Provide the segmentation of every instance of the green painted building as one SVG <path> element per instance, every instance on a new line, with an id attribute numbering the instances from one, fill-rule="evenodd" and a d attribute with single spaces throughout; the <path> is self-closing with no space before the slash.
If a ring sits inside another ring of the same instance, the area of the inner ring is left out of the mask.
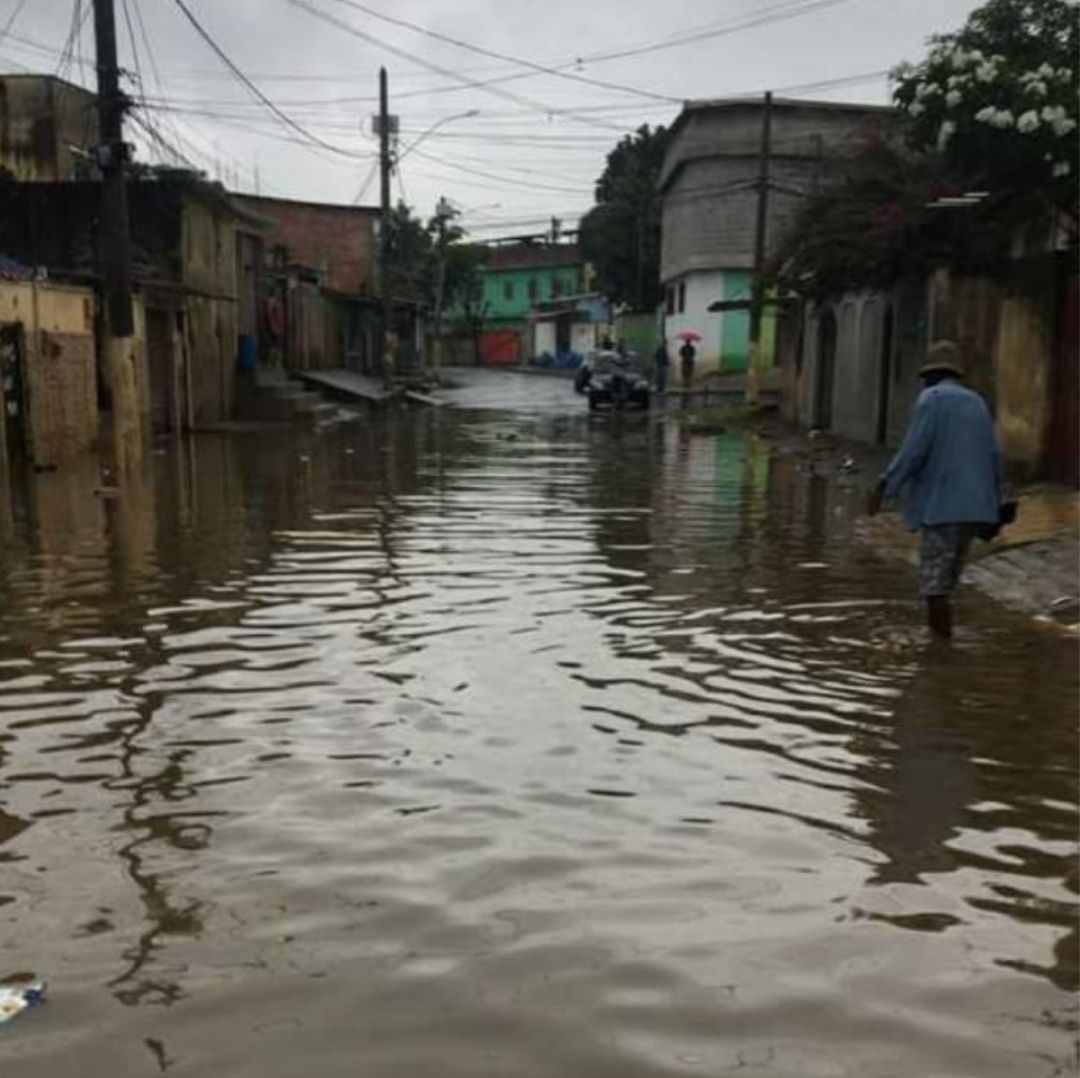
<path id="1" fill-rule="evenodd" d="M 585 267 L 577 244 L 547 244 L 536 242 L 493 247 L 482 272 L 484 315 L 484 332 L 481 338 L 480 358 L 482 362 L 494 365 L 516 363 L 529 358 L 530 342 L 529 312 L 538 304 L 582 294 L 585 290 Z"/>

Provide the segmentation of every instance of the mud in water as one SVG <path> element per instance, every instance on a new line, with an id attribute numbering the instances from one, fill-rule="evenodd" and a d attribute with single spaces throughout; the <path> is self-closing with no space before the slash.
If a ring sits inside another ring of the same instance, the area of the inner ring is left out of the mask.
<path id="1" fill-rule="evenodd" d="M 675 422 L 589 416 L 561 380 L 468 375 L 447 408 L 311 431 L 202 436 L 154 455 L 147 477 L 117 498 L 100 496 L 96 464 L 19 479 L 0 513 L 0 976 L 34 970 L 50 978 L 51 1002 L 0 1030 L 3 1078 L 169 1076 L 439 1078 L 659 1078 L 663 1076 L 1040 1078 L 1077 1069 L 1077 667 L 1075 643 L 970 593 L 961 596 L 958 640 L 946 651 L 926 645 L 909 567 L 874 555 L 855 512 L 866 476 L 819 476 L 777 439 L 744 432 L 684 437 Z"/>

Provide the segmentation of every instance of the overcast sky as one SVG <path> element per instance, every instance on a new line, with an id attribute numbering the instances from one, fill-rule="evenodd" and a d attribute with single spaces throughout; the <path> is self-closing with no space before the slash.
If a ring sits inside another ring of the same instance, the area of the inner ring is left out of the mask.
<path id="1" fill-rule="evenodd" d="M 131 71 L 129 92 L 142 91 L 152 127 L 192 163 L 241 190 L 313 200 L 374 203 L 378 197 L 371 123 L 379 65 L 389 68 L 392 112 L 399 116 L 402 160 L 394 192 L 426 217 L 440 195 L 452 199 L 479 237 L 540 229 L 554 215 L 570 226 L 588 206 L 606 154 L 623 133 L 645 123 L 669 123 L 684 99 L 758 93 L 770 88 L 795 96 L 876 103 L 887 101 L 886 70 L 901 60 L 921 58 L 927 36 L 957 28 L 977 4 L 971 0 L 501 0 L 116 0 L 122 64 Z M 91 0 L 0 0 L 0 31 L 17 11 L 7 35 L 0 36 L 0 68 L 57 73 L 86 84 L 94 75 Z M 302 132 L 255 100 L 183 15 L 183 2 L 216 44 Z M 377 18 L 379 14 L 508 58 L 492 57 Z M 158 160 L 167 154 L 132 123 L 142 159 Z M 75 46 L 62 55 L 79 11 L 85 18 Z M 551 75 L 513 61 L 561 70 Z M 138 63 L 133 58 L 128 20 L 137 43 Z M 479 89 L 474 83 L 517 76 Z"/>

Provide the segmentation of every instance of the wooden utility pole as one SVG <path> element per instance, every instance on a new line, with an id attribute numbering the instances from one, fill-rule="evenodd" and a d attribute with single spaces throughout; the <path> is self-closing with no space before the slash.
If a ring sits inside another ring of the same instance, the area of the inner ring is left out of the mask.
<path id="1" fill-rule="evenodd" d="M 763 360 L 761 349 L 761 334 L 765 293 L 763 276 L 766 251 L 770 171 L 772 112 L 773 100 L 771 91 L 765 93 L 757 186 L 757 203 L 749 333 L 748 366 L 746 386 L 746 403 L 756 405 L 759 399 Z"/>
<path id="2" fill-rule="evenodd" d="M 390 235 L 392 163 L 391 152 L 391 122 L 388 109 L 388 78 L 386 67 L 381 67 L 379 74 L 379 82 L 380 198 L 380 274 L 383 304 L 382 321 L 383 347 L 383 380 L 388 386 L 393 379 L 394 349 L 392 338 L 393 326 L 393 302 L 390 286 Z"/>
<path id="3" fill-rule="evenodd" d="M 131 244 L 126 181 L 127 145 L 123 139 L 123 117 L 127 103 L 119 85 L 114 0 L 94 0 L 95 41 L 97 65 L 99 140 L 95 155 L 102 175 L 102 187 L 98 250 L 105 306 L 104 363 L 110 384 L 115 465 L 120 476 L 138 465 L 142 456 L 142 434 L 136 368 L 138 357 L 134 335 L 131 275 Z"/>

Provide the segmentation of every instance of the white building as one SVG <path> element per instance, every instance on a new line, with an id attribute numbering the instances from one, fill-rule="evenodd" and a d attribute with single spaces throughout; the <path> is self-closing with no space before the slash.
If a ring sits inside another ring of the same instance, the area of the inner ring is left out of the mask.
<path id="1" fill-rule="evenodd" d="M 749 317 L 748 310 L 708 311 L 717 301 L 749 301 L 753 261 L 764 101 L 742 99 L 689 102 L 676 121 L 659 182 L 663 200 L 662 220 L 661 277 L 665 290 L 665 334 L 671 348 L 680 330 L 694 330 L 703 336 L 697 347 L 699 368 L 736 372 L 747 368 Z M 836 173 L 838 166 L 893 110 L 876 106 L 775 99 L 773 103 L 769 196 L 766 232 L 767 250 L 772 250 L 814 186 Z M 767 312 L 762 333 L 766 355 L 771 355 L 775 319 Z"/>

